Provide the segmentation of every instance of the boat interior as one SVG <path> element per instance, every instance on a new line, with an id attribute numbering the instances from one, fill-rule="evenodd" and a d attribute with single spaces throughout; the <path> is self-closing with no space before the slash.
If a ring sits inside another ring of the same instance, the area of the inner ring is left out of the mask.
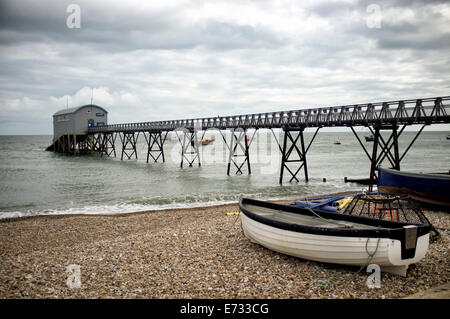
<path id="1" fill-rule="evenodd" d="M 249 203 L 245 203 L 241 206 L 249 211 L 260 216 L 276 221 L 281 222 L 300 225 L 305 226 L 321 228 L 332 228 L 369 229 L 376 229 L 379 227 L 364 224 L 347 221 L 333 220 L 317 216 L 303 215 L 289 212 L 277 209 L 274 209 L 257 205 L 253 205 Z"/>

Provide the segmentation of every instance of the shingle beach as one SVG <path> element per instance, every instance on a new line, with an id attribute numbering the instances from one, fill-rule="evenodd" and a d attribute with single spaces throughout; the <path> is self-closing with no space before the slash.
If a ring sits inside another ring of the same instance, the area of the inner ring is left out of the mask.
<path id="1" fill-rule="evenodd" d="M 416 264 L 410 266 L 406 277 L 382 273 L 381 288 L 368 288 L 366 281 L 369 274 L 364 271 L 354 275 L 358 268 L 320 263 L 301 259 L 274 252 L 249 241 L 242 233 L 239 215 L 229 214 L 240 212 L 237 203 L 208 207 L 166 210 L 116 215 L 77 215 L 41 216 L 0 220 L 0 298 L 203 298 L 309 298 L 403 298 L 447 283 L 449 279 L 448 232 L 441 230 L 441 239 L 431 243 L 426 257 Z M 438 211 L 423 211 L 435 227 L 450 228 L 450 214 Z M 70 265 L 76 265 L 80 271 L 80 288 L 69 287 L 68 281 L 71 277 Z"/>

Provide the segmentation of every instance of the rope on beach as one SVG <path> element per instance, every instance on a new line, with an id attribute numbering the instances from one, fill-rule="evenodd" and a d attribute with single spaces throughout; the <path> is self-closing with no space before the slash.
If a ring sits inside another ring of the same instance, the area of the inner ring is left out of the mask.
<path id="1" fill-rule="evenodd" d="M 236 223 L 240 216 L 240 213 L 225 213 L 228 215 L 236 215 L 236 216 L 228 231 L 228 235 L 229 233 L 230 235 Z M 236 237 L 235 235 L 235 239 L 236 241 Z"/>
<path id="2" fill-rule="evenodd" d="M 234 226 L 239 218 L 240 217 L 240 213 L 235 215 L 237 216 L 236 217 L 231 226 L 228 233 L 232 233 L 231 232 L 234 227 Z M 235 244 L 238 237 L 237 234 L 237 232 L 235 232 L 234 235 L 234 240 L 232 244 L 234 247 L 234 243 Z M 242 225 L 241 223 L 241 227 L 242 229 Z"/>
<path id="3" fill-rule="evenodd" d="M 315 283 L 329 286 L 339 284 L 347 280 L 354 278 L 361 270 L 365 268 L 370 264 L 374 257 L 379 247 L 379 245 L 381 238 L 378 238 L 376 248 L 374 252 L 370 253 L 368 250 L 368 244 L 370 240 L 368 237 L 365 246 L 365 250 L 368 255 L 368 258 L 365 264 L 361 265 L 361 266 L 358 271 L 355 272 L 355 273 L 348 277 L 344 278 L 344 276 L 338 276 L 341 277 L 336 279 L 337 283 L 331 282 L 325 282 L 321 280 L 316 280 Z"/>
<path id="4" fill-rule="evenodd" d="M 234 226 L 236 222 L 239 218 L 240 214 L 235 214 L 236 216 L 234 221 L 230 228 L 230 232 L 231 230 Z"/>

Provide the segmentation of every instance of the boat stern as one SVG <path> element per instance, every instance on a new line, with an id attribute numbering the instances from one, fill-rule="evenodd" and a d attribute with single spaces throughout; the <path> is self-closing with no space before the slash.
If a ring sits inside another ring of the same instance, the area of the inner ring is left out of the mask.
<path id="1" fill-rule="evenodd" d="M 380 267 L 386 272 L 406 276 L 406 271 L 409 265 L 418 262 L 425 257 L 429 247 L 429 232 L 418 236 L 418 226 L 414 225 L 403 226 L 404 236 L 401 240 L 395 239 L 390 240 L 388 252 L 388 259 L 391 266 Z"/>

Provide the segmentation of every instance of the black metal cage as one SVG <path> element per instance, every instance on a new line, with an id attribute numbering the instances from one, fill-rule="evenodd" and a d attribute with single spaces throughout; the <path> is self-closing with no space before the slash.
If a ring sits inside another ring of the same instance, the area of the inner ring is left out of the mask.
<path id="1" fill-rule="evenodd" d="M 398 222 L 429 225 L 432 231 L 432 239 L 440 235 L 421 210 L 414 200 L 407 196 L 403 195 L 394 195 L 377 192 L 376 192 L 355 195 L 352 200 L 340 213 L 348 215 L 362 216 L 370 218 L 381 219 Z"/>

